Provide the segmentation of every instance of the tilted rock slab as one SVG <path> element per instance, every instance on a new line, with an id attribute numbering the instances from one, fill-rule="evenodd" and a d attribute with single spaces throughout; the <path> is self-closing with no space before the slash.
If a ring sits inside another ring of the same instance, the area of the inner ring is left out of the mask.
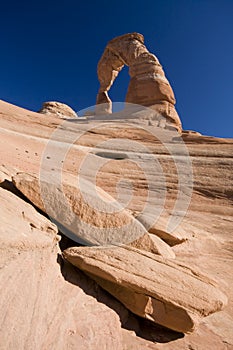
<path id="1" fill-rule="evenodd" d="M 94 278 L 100 285 L 124 304 L 132 312 L 173 330 L 181 332 L 190 332 L 194 330 L 195 326 L 202 318 L 222 309 L 227 304 L 227 298 L 217 287 L 215 283 L 207 277 L 178 262 L 171 261 L 150 253 L 144 252 L 131 247 L 98 248 L 90 247 L 83 248 L 77 247 L 66 249 L 63 253 L 64 258 Z"/>
<path id="2" fill-rule="evenodd" d="M 173 91 L 156 56 L 148 51 L 144 43 L 144 36 L 138 33 L 130 33 L 115 38 L 109 41 L 99 62 L 97 70 L 100 86 L 97 98 L 97 105 L 102 104 L 102 106 L 97 107 L 97 113 L 111 113 L 111 101 L 108 95 L 108 92 L 117 76 L 125 65 L 129 66 L 130 81 L 126 97 L 126 102 L 150 107 L 156 112 L 154 116 L 158 118 L 165 117 L 167 123 L 167 127 L 174 126 L 180 133 L 182 128 L 180 119 L 176 111 L 174 106 L 176 102 Z"/>
<path id="3" fill-rule="evenodd" d="M 15 185 L 32 203 L 45 212 L 57 223 L 61 231 L 70 238 L 85 245 L 107 245 L 115 243 L 119 244 L 123 243 L 132 245 L 140 249 L 158 254 L 168 258 L 174 258 L 175 254 L 169 246 L 158 237 L 154 237 L 149 235 L 143 225 L 139 222 L 129 213 L 116 204 L 112 204 L 103 200 L 112 200 L 113 198 L 96 186 L 95 188 L 91 183 L 86 180 L 82 182 L 82 192 L 75 186 L 76 178 L 71 176 L 67 176 L 62 185 L 63 192 L 61 192 L 61 186 L 55 184 L 57 180 L 50 177 L 50 181 L 41 181 L 35 176 L 24 173 L 19 173 L 12 178 Z M 98 195 L 102 196 L 103 201 L 98 201 Z M 119 209 L 119 212 L 114 212 L 113 209 Z"/>
<path id="4" fill-rule="evenodd" d="M 76 184 L 77 178 L 73 176 L 67 176 L 62 183 L 59 183 L 57 177 L 48 173 L 48 180 L 40 180 L 35 176 L 24 173 L 20 173 L 12 178 L 15 185 L 32 203 L 45 212 L 56 222 L 62 232 L 70 238 L 84 245 L 104 245 L 114 243 L 128 243 L 142 236 L 147 232 L 142 224 L 137 221 L 133 216 L 115 202 L 111 203 L 112 197 L 102 190 L 87 180 L 82 180 L 82 185 L 81 190 Z"/>

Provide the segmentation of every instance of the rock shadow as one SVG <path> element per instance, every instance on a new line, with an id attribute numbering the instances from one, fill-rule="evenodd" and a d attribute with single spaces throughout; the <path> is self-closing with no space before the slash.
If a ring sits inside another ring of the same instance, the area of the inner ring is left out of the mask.
<path id="1" fill-rule="evenodd" d="M 122 328 L 126 329 L 130 331 L 134 331 L 137 336 L 146 340 L 156 343 L 167 343 L 184 337 L 183 333 L 176 332 L 156 324 L 150 321 L 140 317 L 132 313 L 120 302 L 114 297 L 102 288 L 93 280 L 82 271 L 62 258 L 61 254 L 58 254 L 57 261 L 60 266 L 62 277 L 68 282 L 79 287 L 87 294 L 93 297 L 99 302 L 104 304 L 116 312 L 119 316 Z M 61 250 L 63 250 L 74 245 L 74 243 L 68 238 L 62 238 L 60 244 Z M 77 243 L 75 243 L 76 247 Z"/>

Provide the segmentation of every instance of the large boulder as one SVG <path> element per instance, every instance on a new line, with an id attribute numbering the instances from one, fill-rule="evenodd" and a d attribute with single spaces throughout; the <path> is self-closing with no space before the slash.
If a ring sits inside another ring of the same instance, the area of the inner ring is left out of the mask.
<path id="1" fill-rule="evenodd" d="M 189 332 L 193 331 L 196 325 L 202 318 L 222 309 L 227 304 L 227 297 L 220 291 L 212 280 L 198 272 L 178 262 L 168 260 L 148 252 L 143 252 L 131 247 L 100 248 L 88 247 L 84 248 L 76 247 L 66 249 L 63 253 L 64 258 L 84 271 L 93 278 L 105 289 L 119 300 L 130 310 L 134 313 L 173 330 L 181 332 Z"/>
<path id="2" fill-rule="evenodd" d="M 41 181 L 35 175 L 31 175 L 24 173 L 19 173 L 13 177 L 13 182 L 17 189 L 27 197 L 33 204 L 46 213 L 56 222 L 60 230 L 70 238 L 77 242 L 88 245 L 129 244 L 140 249 L 158 254 L 165 257 L 174 258 L 175 254 L 169 246 L 158 237 L 148 234 L 143 225 L 138 221 L 126 210 L 121 208 L 106 192 L 95 186 L 86 180 L 82 180 L 82 185 L 81 190 L 75 185 L 76 178 L 68 175 L 62 184 L 63 193 L 61 188 L 51 176 L 49 182 L 49 175 L 47 181 Z M 102 200 L 98 200 L 98 195 L 101 195 Z"/>
<path id="3" fill-rule="evenodd" d="M 85 245 L 104 245 L 113 244 L 130 243 L 142 236 L 147 232 L 143 225 L 134 218 L 128 211 L 123 208 L 108 194 L 87 180 L 82 179 L 81 187 L 77 186 L 77 178 L 68 174 L 60 184 L 57 177 L 48 173 L 48 179 L 40 179 L 35 176 L 24 173 L 20 173 L 12 178 L 16 187 L 35 205 L 49 215 L 55 221 L 62 232 L 73 240 Z"/>

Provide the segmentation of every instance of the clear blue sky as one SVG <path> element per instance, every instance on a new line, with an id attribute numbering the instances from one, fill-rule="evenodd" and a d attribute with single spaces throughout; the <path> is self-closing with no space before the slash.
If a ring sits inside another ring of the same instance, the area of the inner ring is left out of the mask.
<path id="1" fill-rule="evenodd" d="M 68 104 L 77 111 L 95 104 L 98 82 L 96 72 L 97 63 L 108 40 L 125 33 L 135 31 L 144 34 L 146 45 L 150 51 L 157 55 L 175 92 L 178 110 L 185 129 L 193 129 L 205 134 L 226 137 L 233 137 L 233 117 L 232 113 L 233 95 L 233 0 L 163 0 L 105 1 L 54 0 L 40 1 L 9 0 L 1 2 L 0 17 L 0 35 L 1 39 L 0 64 L 0 98 L 20 106 L 37 111 L 44 101 L 57 100 Z M 126 67 L 119 76 L 110 92 L 113 102 L 124 101 L 129 79 Z"/>

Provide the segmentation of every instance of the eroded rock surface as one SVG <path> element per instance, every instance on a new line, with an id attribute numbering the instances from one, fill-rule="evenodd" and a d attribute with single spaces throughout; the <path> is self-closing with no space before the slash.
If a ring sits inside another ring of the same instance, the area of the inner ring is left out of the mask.
<path id="1" fill-rule="evenodd" d="M 169 246 L 157 236 L 148 234 L 144 226 L 125 210 L 116 204 L 112 197 L 98 187 L 95 187 L 87 181 L 83 181 L 83 185 L 80 190 L 75 184 L 75 179 L 71 176 L 67 176 L 62 184 L 56 184 L 54 178 L 49 176 L 47 181 L 41 181 L 35 176 L 24 173 L 20 173 L 13 176 L 13 182 L 17 189 L 23 194 L 37 207 L 49 215 L 58 225 L 61 231 L 73 240 L 86 245 L 128 244 L 137 248 L 170 258 L 174 258 L 175 254 Z M 97 195 L 101 195 L 102 200 L 97 199 Z"/>
<path id="2" fill-rule="evenodd" d="M 174 107 L 176 101 L 174 95 L 173 91 L 156 56 L 148 51 L 144 43 L 144 36 L 138 33 L 130 33 L 115 38 L 109 41 L 98 64 L 98 77 L 100 84 L 99 91 L 97 97 L 97 105 L 102 104 L 102 106 L 97 107 L 97 113 L 111 113 L 111 101 L 108 95 L 108 92 L 121 69 L 125 65 L 129 66 L 130 81 L 126 97 L 126 102 L 146 106 L 154 110 L 154 119 L 165 119 L 166 123 L 166 127 L 173 126 L 181 133 L 182 128 L 180 119 Z"/>
<path id="3" fill-rule="evenodd" d="M 45 114 L 49 116 L 51 116 L 51 115 L 63 118 L 77 118 L 77 114 L 76 113 L 72 108 L 65 104 L 60 102 L 50 101 L 48 102 L 44 102 L 42 107 L 39 113 Z"/>
<path id="4" fill-rule="evenodd" d="M 69 264 L 62 267 L 58 264 L 60 253 L 57 244 L 57 228 L 46 218 L 37 212 L 32 206 L 8 191 L 0 188 L 0 215 L 1 219 L 0 234 L 0 281 L 1 285 L 0 300 L 0 335 L 1 339 L 0 348 L 11 350 L 71 349 L 83 349 L 103 348 L 122 350 L 122 344 L 121 323 L 118 315 L 103 303 L 99 303 L 93 296 L 97 297 L 96 287 L 91 280 L 74 270 Z M 121 311 L 121 307 L 116 301 L 112 306 Z M 108 303 L 109 297 L 103 295 L 103 299 Z M 98 296 L 101 297 L 101 291 L 98 291 Z M 89 295 L 83 291 L 89 291 Z"/>
<path id="5" fill-rule="evenodd" d="M 48 176 L 48 181 L 40 180 L 34 176 L 25 173 L 21 173 L 13 177 L 13 181 L 16 187 L 35 205 L 46 213 L 59 224 L 62 224 L 61 230 L 72 239 L 86 245 L 93 245 L 126 244 L 136 240 L 147 232 L 143 225 L 139 222 L 128 212 L 116 203 L 110 195 L 86 180 L 82 180 L 82 187 L 75 186 L 75 178 L 71 176 L 67 176 L 63 183 L 56 182 L 56 177 Z"/>
<path id="6" fill-rule="evenodd" d="M 232 348 L 233 342 L 230 332 L 233 315 L 232 292 L 233 279 L 232 272 L 232 228 L 233 222 L 232 189 L 233 143 L 232 139 L 223 139 L 199 135 L 194 133 L 184 133 L 182 137 L 188 149 L 193 171 L 193 188 L 190 204 L 186 210 L 185 216 L 173 232 L 167 230 L 169 219 L 175 214 L 181 215 L 181 212 L 172 212 L 177 195 L 177 179 L 174 161 L 165 147 L 142 128 L 126 128 L 124 124 L 117 128 L 108 125 L 97 129 L 94 120 L 80 124 L 76 123 L 69 123 L 67 128 L 63 128 L 58 136 L 54 138 L 53 148 L 46 153 L 46 162 L 42 162 L 45 149 L 54 132 L 64 122 L 58 117 L 35 113 L 0 101 L 0 161 L 6 166 L 2 170 L 0 181 L 11 181 L 11 177 L 15 175 L 15 170 L 39 177 L 42 164 L 51 174 L 59 168 L 59 164 L 54 164 L 54 159 L 60 154 L 72 135 L 83 133 L 83 138 L 76 139 L 63 163 L 62 173 L 76 176 L 84 155 L 89 157 L 88 167 L 82 170 L 82 177 L 91 182 L 91 175 L 95 169 L 95 162 L 100 162 L 101 157 L 95 154 L 115 156 L 100 168 L 96 177 L 96 185 L 117 200 L 116 183 L 121 194 L 127 198 L 130 191 L 130 182 L 134 184 L 133 197 L 127 207 L 128 212 L 149 228 L 151 211 L 144 216 L 139 216 L 145 198 L 146 182 L 142 172 L 130 162 L 130 153 L 135 161 L 151 162 L 150 150 L 162 166 L 162 172 L 166 179 L 166 200 L 161 220 L 154 223 L 150 230 L 171 245 L 176 258 L 173 262 L 191 266 L 193 271 L 200 270 L 211 279 L 216 280 L 221 289 L 229 298 L 229 302 L 223 311 L 217 312 L 205 318 L 193 333 L 179 336 L 165 337 L 160 328 L 152 329 L 149 323 L 136 334 L 127 329 L 121 330 L 114 311 L 105 313 L 104 309 L 95 309 L 97 304 L 87 302 L 87 294 L 92 293 L 96 301 L 97 296 L 94 292 L 96 284 L 80 287 L 79 274 L 75 268 L 71 271 L 72 279 L 67 274 L 65 285 L 57 260 L 57 251 L 47 260 L 51 250 L 46 248 L 46 256 L 44 260 L 38 259 L 32 270 L 32 251 L 25 253 L 17 251 L 11 265 L 7 263 L 8 269 L 2 270 L 1 284 L 8 287 L 2 290 L 2 315 L 6 322 L 2 328 L 1 343 L 10 349 L 20 348 L 25 349 L 36 348 L 34 338 L 41 348 L 53 348 L 53 344 L 56 349 L 83 347 L 88 349 L 88 341 L 93 338 L 92 347 L 124 349 L 154 349 L 175 350 L 186 349 L 227 350 Z M 140 154 L 133 146 L 126 149 L 122 141 L 108 145 L 102 143 L 109 138 L 119 138 L 144 143 L 148 149 L 148 154 Z M 159 184 L 160 174 L 149 171 L 148 175 L 154 185 L 152 189 L 157 197 L 161 195 Z M 31 331 L 30 335 L 25 339 L 21 314 L 29 315 L 30 322 L 25 327 Z M 10 225 L 15 231 L 14 220 L 19 203 L 16 203 L 12 212 Z M 182 163 L 181 176 L 185 167 L 184 159 L 178 155 L 175 159 L 175 166 L 180 158 Z M 6 255 L 0 254 L 7 262 L 12 255 L 4 248 Z M 39 307 L 32 318 L 30 311 L 36 303 Z M 52 314 L 52 324 L 45 320 Z M 138 119 L 131 122 L 138 126 L 140 122 Z M 103 327 L 99 321 L 103 314 Z M 114 335 L 115 343 L 109 342 Z M 118 345 L 121 338 L 123 333 L 122 344 Z M 79 279 L 73 285 L 75 277 Z M 113 322 L 113 328 L 107 326 Z M 128 181 L 121 182 L 122 177 Z M 40 297 L 36 297 L 38 289 Z M 112 302 L 117 300 L 109 297 Z M 72 299 L 75 303 L 66 301 Z M 47 330 L 49 336 L 44 336 Z M 70 314 L 69 309 L 75 310 Z M 1 233 L 6 225 L 5 221 Z M 48 300 L 46 296 L 49 289 Z M 185 198 L 189 198 L 185 192 Z M 25 226 L 31 229 L 29 224 Z M 101 339 L 95 338 L 100 335 Z M 123 160 L 122 154 L 126 156 Z"/>
<path id="7" fill-rule="evenodd" d="M 217 288 L 215 283 L 205 276 L 200 273 L 178 263 L 167 260 L 150 253 L 142 252 L 136 249 L 127 247 L 118 247 L 110 249 L 98 248 L 93 248 L 69 248 L 63 252 L 64 257 L 70 262 L 93 276 L 99 284 L 118 299 L 130 310 L 139 316 L 144 317 L 173 330 L 180 332 L 189 332 L 194 330 L 195 326 L 199 321 L 203 317 L 220 310 L 226 305 L 227 299 L 225 295 Z"/>

